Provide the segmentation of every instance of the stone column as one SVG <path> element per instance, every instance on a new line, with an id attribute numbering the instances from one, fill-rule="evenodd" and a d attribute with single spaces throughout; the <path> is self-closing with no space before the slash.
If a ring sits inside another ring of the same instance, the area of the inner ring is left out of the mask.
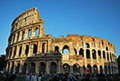
<path id="1" fill-rule="evenodd" d="M 47 52 L 47 44 L 49 43 L 45 42 L 45 50 L 44 48 L 45 52 L 46 54 Z"/>
<path id="2" fill-rule="evenodd" d="M 97 65 L 98 70 L 98 74 L 100 74 L 100 67 L 101 66 Z"/>
<path id="3" fill-rule="evenodd" d="M 118 64 L 116 65 L 117 67 L 117 75 L 119 73 L 118 68 Z"/>
<path id="4" fill-rule="evenodd" d="M 12 53 L 10 58 L 12 59 L 14 54 L 15 47 L 12 47 Z"/>
<path id="5" fill-rule="evenodd" d="M 28 29 L 25 30 L 25 34 L 24 37 L 25 35 L 24 39 L 27 39 L 28 37 Z"/>
<path id="6" fill-rule="evenodd" d="M 103 51 L 101 51 L 101 59 L 103 60 L 104 59 L 103 56 Z"/>
<path id="7" fill-rule="evenodd" d="M 13 72 L 14 74 L 16 71 L 16 62 L 14 60 Z"/>
<path id="8" fill-rule="evenodd" d="M 98 64 L 99 61 L 98 50 L 96 50 L 96 58 Z"/>
<path id="9" fill-rule="evenodd" d="M 25 62 L 27 63 L 26 72 L 27 73 L 31 73 L 29 72 L 31 67 L 30 62 Z"/>
<path id="10" fill-rule="evenodd" d="M 22 47 L 21 57 L 27 56 L 25 54 L 26 44 L 23 44 Z"/>
<path id="11" fill-rule="evenodd" d="M 86 49 L 84 47 L 83 51 L 84 49 L 84 63 L 86 64 L 82 64 L 86 66 L 84 67 L 87 67 L 87 62 L 86 53 Z"/>
<path id="12" fill-rule="evenodd" d="M 56 72 L 60 73 L 61 71 L 61 63 L 62 62 L 58 61 L 58 66 L 57 67 L 58 71 Z"/>
<path id="13" fill-rule="evenodd" d="M 22 71 L 22 69 L 23 63 L 24 62 L 20 61 L 19 72 L 20 74 Z"/>
<path id="14" fill-rule="evenodd" d="M 41 52 L 42 48 L 41 50 L 42 46 L 41 48 L 41 43 L 42 42 L 38 41 L 38 53 L 39 55 L 42 51 Z"/>
<path id="15" fill-rule="evenodd" d="M 14 43 L 18 42 L 17 41 L 17 33 L 15 33 L 15 38 Z"/>
<path id="16" fill-rule="evenodd" d="M 50 64 L 48 60 L 46 63 L 46 73 L 49 74 L 50 72 L 50 66 L 49 68 Z"/>
<path id="17" fill-rule="evenodd" d="M 93 58 L 92 54 L 93 56 L 92 51 L 90 48 L 90 53 L 91 65 L 90 63 L 91 67 L 91 71 L 93 74 L 93 66 L 92 68 L 93 62 Z"/>
<path id="18" fill-rule="evenodd" d="M 84 73 L 83 64 L 80 69 L 81 76 L 83 76 Z"/>
<path id="19" fill-rule="evenodd" d="M 107 74 L 109 74 L 109 69 L 107 64 Z"/>
<path id="20" fill-rule="evenodd" d="M 70 73 L 73 73 L 73 67 L 74 66 L 70 65 Z"/>
<path id="21" fill-rule="evenodd" d="M 40 24 L 40 37 L 44 36 L 45 35 L 44 28 L 43 24 Z"/>
<path id="22" fill-rule="evenodd" d="M 38 75 L 39 73 L 39 62 L 36 62 L 35 65 L 35 70 L 37 71 L 35 71 Z"/>
<path id="23" fill-rule="evenodd" d="M 93 64 L 91 64 L 91 72 L 94 73 L 96 73 L 94 71 Z"/>
<path id="24" fill-rule="evenodd" d="M 19 32 L 19 37 L 18 41 L 21 41 L 22 37 L 22 31 Z"/>
<path id="25" fill-rule="evenodd" d="M 105 74 L 105 72 L 104 63 L 102 66 L 103 70 L 103 74 Z"/>
<path id="26" fill-rule="evenodd" d="M 19 46 L 16 46 L 16 53 L 15 58 L 18 58 L 19 54 L 18 56 L 19 52 Z"/>
<path id="27" fill-rule="evenodd" d="M 11 72 L 12 62 L 10 62 L 10 66 L 8 72 L 10 73 Z"/>
<path id="28" fill-rule="evenodd" d="M 51 40 L 52 41 L 50 38 L 48 41 L 48 45 L 46 46 L 47 48 L 47 52 L 50 52 L 52 49 L 51 45 L 52 46 Z"/>
<path id="29" fill-rule="evenodd" d="M 9 64 L 8 61 L 5 69 L 6 72 L 8 72 L 9 66 Z"/>
<path id="30" fill-rule="evenodd" d="M 74 53 L 75 55 L 74 50 L 72 46 L 72 42 L 69 43 L 70 55 L 74 55 Z"/>
<path id="31" fill-rule="evenodd" d="M 32 33 L 32 37 L 35 37 L 35 28 L 33 28 L 31 29 Z"/>
<path id="32" fill-rule="evenodd" d="M 12 35 L 11 45 L 12 44 L 14 43 L 14 35 Z"/>
<path id="33" fill-rule="evenodd" d="M 29 47 L 29 51 L 28 56 L 33 56 L 33 44 L 30 44 Z"/>
<path id="34" fill-rule="evenodd" d="M 84 49 L 84 61 L 83 65 L 84 65 L 86 69 L 87 67 L 87 62 L 86 53 L 86 49 L 84 47 L 83 51 Z M 86 74 L 86 70 L 85 69 L 84 74 Z M 83 43 L 84 45 L 84 42 Z"/>

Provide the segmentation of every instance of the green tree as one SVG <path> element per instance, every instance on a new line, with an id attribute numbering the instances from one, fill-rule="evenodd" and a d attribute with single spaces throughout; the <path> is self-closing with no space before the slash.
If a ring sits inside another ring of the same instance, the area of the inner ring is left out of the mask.
<path id="1" fill-rule="evenodd" d="M 1 55 L 0 58 L 0 71 L 4 69 L 6 66 L 6 64 L 5 55 Z"/>
<path id="2" fill-rule="evenodd" d="M 120 76 L 120 57 L 119 55 L 117 59 L 118 65 L 118 70 Z"/>

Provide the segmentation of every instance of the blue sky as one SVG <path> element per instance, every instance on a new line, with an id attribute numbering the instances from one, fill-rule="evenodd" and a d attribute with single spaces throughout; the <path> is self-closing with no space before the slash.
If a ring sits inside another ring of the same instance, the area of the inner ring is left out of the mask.
<path id="1" fill-rule="evenodd" d="M 11 24 L 14 19 L 20 14 L 26 10 L 30 8 L 34 8 L 34 7 L 39 9 L 41 17 L 45 22 L 44 26 L 47 33 L 47 34 L 51 34 L 56 37 L 69 34 L 76 34 L 93 36 L 102 38 L 108 40 L 114 44 L 116 46 L 117 50 L 117 55 L 120 55 L 120 0 L 0 0 L 0 54 L 4 54 L 8 43 L 8 38 L 10 34 Z"/>

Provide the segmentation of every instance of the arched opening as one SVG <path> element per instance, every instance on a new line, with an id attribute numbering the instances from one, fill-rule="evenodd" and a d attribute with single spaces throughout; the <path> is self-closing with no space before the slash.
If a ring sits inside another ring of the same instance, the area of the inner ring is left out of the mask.
<path id="1" fill-rule="evenodd" d="M 12 38 L 13 38 L 12 41 L 14 44 L 15 40 L 15 33 Z"/>
<path id="2" fill-rule="evenodd" d="M 90 64 L 88 64 L 87 67 L 87 71 L 88 73 L 92 73 L 92 68 Z"/>
<path id="3" fill-rule="evenodd" d="M 85 75 L 86 72 L 86 68 L 84 64 L 83 66 L 83 72 Z"/>
<path id="4" fill-rule="evenodd" d="M 109 64 L 108 66 L 108 70 L 109 74 L 111 73 L 111 69 Z"/>
<path id="5" fill-rule="evenodd" d="M 106 51 L 108 51 L 108 47 L 106 47 Z"/>
<path id="6" fill-rule="evenodd" d="M 110 52 L 110 59 L 112 62 L 112 54 Z"/>
<path id="7" fill-rule="evenodd" d="M 32 30 L 30 28 L 28 31 L 28 37 L 31 37 L 32 35 Z"/>
<path id="8" fill-rule="evenodd" d="M 10 62 L 7 62 L 7 67 L 8 65 L 7 72 L 9 72 L 10 68 Z"/>
<path id="9" fill-rule="evenodd" d="M 83 69 L 85 72 L 86 68 L 85 65 L 83 65 Z"/>
<path id="10" fill-rule="evenodd" d="M 75 55 L 77 55 L 77 50 L 74 48 Z"/>
<path id="11" fill-rule="evenodd" d="M 107 59 L 109 62 L 109 53 L 107 51 Z"/>
<path id="12" fill-rule="evenodd" d="M 62 53 L 65 54 L 69 54 L 70 52 L 69 47 L 66 45 L 65 45 L 62 50 Z"/>
<path id="13" fill-rule="evenodd" d="M 94 48 L 92 51 L 92 55 L 93 59 L 96 59 L 96 52 Z"/>
<path id="14" fill-rule="evenodd" d="M 73 73 L 80 73 L 80 68 L 79 64 L 74 64 L 73 67 Z"/>
<path id="15" fill-rule="evenodd" d="M 19 56 L 21 56 L 22 50 L 22 46 L 20 46 L 19 49 Z"/>
<path id="16" fill-rule="evenodd" d="M 103 53 L 103 58 L 106 59 L 105 52 L 104 50 Z"/>
<path id="17" fill-rule="evenodd" d="M 31 63 L 30 71 L 31 73 L 35 73 L 35 63 Z"/>
<path id="18" fill-rule="evenodd" d="M 65 63 L 64 65 L 63 63 L 63 69 L 65 73 L 70 73 L 70 68 L 69 64 Z"/>
<path id="19" fill-rule="evenodd" d="M 27 66 L 27 64 L 25 62 L 22 68 L 22 73 L 25 74 L 26 74 Z"/>
<path id="20" fill-rule="evenodd" d="M 33 47 L 33 54 L 36 54 L 37 52 L 38 47 L 37 44 L 34 44 Z"/>
<path id="21" fill-rule="evenodd" d="M 94 64 L 93 69 L 94 74 L 97 74 L 98 73 L 98 69 L 96 64 L 95 66 Z"/>
<path id="22" fill-rule="evenodd" d="M 22 32 L 22 36 L 21 40 L 23 40 L 24 39 L 25 31 Z"/>
<path id="23" fill-rule="evenodd" d="M 95 40 L 96 39 L 92 38 L 92 41 L 95 42 Z"/>
<path id="24" fill-rule="evenodd" d="M 11 48 L 10 51 L 9 58 L 12 58 L 12 54 L 13 48 Z"/>
<path id="25" fill-rule="evenodd" d="M 88 48 L 86 51 L 86 58 L 89 59 L 90 59 L 90 50 Z"/>
<path id="26" fill-rule="evenodd" d="M 42 53 L 46 53 L 45 52 L 46 43 L 43 43 L 42 46 Z"/>
<path id="27" fill-rule="evenodd" d="M 46 72 L 46 64 L 43 62 L 41 62 L 40 65 L 39 73 L 41 74 L 45 74 Z"/>
<path id="28" fill-rule="evenodd" d="M 54 62 L 53 61 L 50 65 L 50 73 L 53 74 L 57 73 L 57 64 Z"/>
<path id="29" fill-rule="evenodd" d="M 59 47 L 57 46 L 55 46 L 55 53 L 61 53 L 59 51 Z"/>
<path id="30" fill-rule="evenodd" d="M 13 58 L 16 56 L 17 46 L 16 47 L 15 45 L 14 50 Z"/>
<path id="31" fill-rule="evenodd" d="M 101 65 L 100 68 L 100 74 L 103 74 L 103 69 Z"/>
<path id="32" fill-rule="evenodd" d="M 83 57 L 84 57 L 84 51 L 82 47 L 79 51 L 79 55 Z"/>
<path id="33" fill-rule="evenodd" d="M 37 27 L 35 30 L 35 36 L 39 36 L 40 32 L 40 31 Z"/>
<path id="34" fill-rule="evenodd" d="M 101 52 L 102 51 L 98 50 L 98 55 L 101 60 Z"/>
<path id="35" fill-rule="evenodd" d="M 89 43 L 85 43 L 85 48 L 90 48 L 90 44 Z"/>
<path id="36" fill-rule="evenodd" d="M 13 73 L 14 69 L 14 62 L 12 62 L 11 72 L 9 73 Z"/>
<path id="37" fill-rule="evenodd" d="M 115 67 L 111 66 L 112 74 L 114 73 L 114 68 Z"/>
<path id="38" fill-rule="evenodd" d="M 19 62 L 18 65 L 16 67 L 16 72 L 14 73 L 19 73 L 20 66 Z"/>
<path id="39" fill-rule="evenodd" d="M 104 41 L 102 39 L 101 43 L 102 41 L 102 46 L 104 46 Z"/>
<path id="40" fill-rule="evenodd" d="M 18 32 L 17 35 L 17 41 L 19 41 L 20 32 Z"/>
<path id="41" fill-rule="evenodd" d="M 107 66 L 105 64 L 104 69 L 105 74 L 107 74 Z"/>
<path id="42" fill-rule="evenodd" d="M 25 53 L 27 57 L 28 56 L 29 50 L 29 45 L 26 45 Z"/>

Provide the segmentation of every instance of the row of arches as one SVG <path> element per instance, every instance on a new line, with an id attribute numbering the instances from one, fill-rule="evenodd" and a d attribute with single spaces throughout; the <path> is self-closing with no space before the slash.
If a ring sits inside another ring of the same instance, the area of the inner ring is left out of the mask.
<path id="1" fill-rule="evenodd" d="M 97 59 L 97 55 L 99 59 L 100 58 L 101 60 L 101 58 L 109 60 L 113 61 L 112 60 L 112 53 L 105 52 L 103 49 L 103 51 L 94 49 L 90 50 L 91 49 L 86 49 L 80 48 L 79 52 L 77 54 L 77 51 L 74 47 L 74 52 L 76 55 L 80 55 L 80 56 L 84 57 L 86 53 L 86 58 L 91 59 L 89 58 Z M 60 53 L 65 54 L 69 54 L 70 53 L 70 49 L 69 46 L 65 45 L 64 47 L 63 45 L 62 52 Z M 60 52 L 60 51 L 58 46 L 55 46 L 55 52 Z M 92 53 L 92 58 L 91 56 Z M 89 48 L 89 45 L 88 46 Z"/>
<path id="2" fill-rule="evenodd" d="M 23 46 L 24 45 L 15 46 L 10 48 L 8 54 L 9 52 L 8 58 L 14 58 L 17 54 L 18 53 L 18 57 L 19 55 L 20 57 L 23 52 L 27 57 L 31 49 L 32 51 L 32 53 L 36 55 L 38 52 L 38 43 L 35 43 L 30 45 L 28 44 L 27 44 Z M 42 46 L 42 53 L 46 53 L 47 49 L 46 45 L 47 47 L 47 43 L 42 43 L 41 48 Z M 30 47 L 31 45 L 32 47 L 33 48 Z M 17 52 L 17 51 L 18 51 L 19 52 Z"/>
<path id="3" fill-rule="evenodd" d="M 25 38 L 29 38 L 33 36 L 34 33 L 34 36 L 38 37 L 39 35 L 40 37 L 40 28 L 38 27 L 37 26 L 34 30 L 30 29 L 29 29 L 26 31 L 20 31 L 14 34 L 13 33 L 11 37 L 10 35 L 10 41 L 9 41 L 11 44 L 16 42 L 20 40 L 24 40 Z"/>
<path id="4" fill-rule="evenodd" d="M 27 74 L 27 70 L 29 73 L 36 73 L 36 68 L 36 64 L 32 62 L 33 63 L 24 63 L 23 65 L 19 65 L 21 64 L 19 63 L 15 66 L 14 62 L 12 62 L 12 66 L 11 69 L 8 68 L 12 74 L 13 72 L 18 73 L 20 72 L 20 70 L 21 66 L 22 66 L 21 72 L 25 74 L 26 72 Z M 58 71 L 58 64 L 55 62 L 51 62 L 49 66 L 49 69 L 51 70 L 49 70 L 51 74 L 57 73 Z M 46 67 L 47 69 L 47 64 L 44 62 L 40 62 L 39 65 L 39 67 L 37 67 L 39 69 L 39 73 L 45 74 L 46 72 L 47 74 L 46 70 L 47 72 Z"/>
<path id="5" fill-rule="evenodd" d="M 112 62 L 113 58 L 113 54 L 111 53 L 106 52 L 103 50 L 104 51 L 99 50 L 91 49 L 93 50 L 80 48 L 79 53 L 74 47 L 74 51 L 75 55 L 79 55 L 83 57 L 86 56 L 87 59 L 93 58 L 94 59 L 100 58 L 101 60 L 101 58 L 106 59 L 110 61 L 111 60 Z M 13 52 L 13 58 L 16 56 L 17 50 L 20 52 L 18 52 L 18 56 L 21 56 L 22 52 L 22 51 L 26 51 L 24 52 L 26 56 L 28 56 L 30 48 L 30 45 L 26 45 L 25 48 L 25 50 L 22 50 L 23 48 L 22 44 L 20 47 L 19 45 L 19 48 L 19 49 L 17 49 L 18 47 L 17 46 L 14 47 L 14 51 L 12 48 L 8 51 L 11 51 L 9 52 L 10 56 L 9 56 L 10 58 Z M 70 50 L 69 46 L 65 45 L 62 49 L 62 54 L 70 54 Z M 33 54 L 37 54 L 38 50 L 38 44 L 36 43 L 34 44 L 33 45 L 33 49 L 32 47 L 33 53 Z M 46 43 L 43 43 L 42 46 L 42 53 L 44 53 L 48 50 L 47 49 L 46 45 L 47 47 Z M 59 48 L 58 46 L 55 46 L 55 52 L 60 53 Z"/>
<path id="6" fill-rule="evenodd" d="M 36 69 L 39 69 L 39 73 L 45 74 L 48 73 L 47 71 L 49 71 L 50 74 L 53 74 L 58 72 L 58 68 L 59 68 L 61 67 L 57 65 L 59 64 L 55 62 L 50 62 L 48 67 L 50 68 L 48 68 L 47 67 L 47 63 L 43 62 L 41 62 L 40 61 L 39 66 L 32 62 L 30 63 L 23 63 L 25 64 L 21 65 L 19 62 L 17 65 L 16 67 L 13 61 L 12 63 L 12 67 L 10 68 L 12 69 L 8 68 L 10 71 L 8 72 L 14 73 L 12 72 L 19 73 L 19 72 L 26 73 L 36 73 Z M 61 71 L 66 73 L 70 73 L 71 71 L 76 74 L 77 73 L 81 74 L 82 73 L 84 74 L 87 73 L 99 74 L 97 73 L 106 74 L 113 74 L 116 68 L 110 65 L 103 65 L 105 66 L 99 65 L 101 66 L 96 65 L 92 65 L 88 64 L 86 67 L 85 65 L 81 66 L 78 64 L 76 64 L 72 65 L 72 66 L 66 63 L 62 65 L 62 67 Z M 20 67 L 22 66 L 21 71 L 20 72 Z M 50 70 L 46 70 L 48 69 Z"/>
<path id="7" fill-rule="evenodd" d="M 49 72 L 52 74 L 57 73 L 58 69 L 58 64 L 54 62 L 51 62 L 49 66 L 49 70 L 50 68 Z M 39 73 L 43 73 L 42 74 L 48 73 L 45 71 L 47 71 L 46 68 L 47 68 L 47 64 L 43 62 L 42 61 L 39 65 Z M 36 73 L 35 69 L 36 71 L 36 64 L 35 63 L 31 63 L 31 67 L 30 65 L 31 69 L 30 67 L 29 72 L 34 73 Z"/>
<path id="8" fill-rule="evenodd" d="M 36 35 L 34 36 L 39 36 L 40 32 L 39 28 L 36 28 L 34 31 L 34 32 L 32 32 L 32 29 L 29 29 L 28 32 L 27 36 L 29 37 L 33 37 L 32 36 L 33 33 Z"/>
<path id="9" fill-rule="evenodd" d="M 114 67 L 109 65 L 110 66 L 106 65 L 102 66 L 103 65 L 97 66 L 98 65 L 93 65 L 93 66 L 89 64 L 85 67 L 85 65 L 82 66 L 82 67 L 78 64 L 74 64 L 72 67 L 73 73 L 81 73 L 81 72 L 85 73 L 89 73 L 98 74 L 98 73 L 103 74 L 110 74 L 115 72 L 112 72 L 116 69 Z M 71 66 L 70 65 L 66 63 L 67 64 L 63 64 L 64 71 L 69 73 L 71 69 L 70 68 Z M 99 68 L 99 69 L 98 70 L 98 68 Z"/>

